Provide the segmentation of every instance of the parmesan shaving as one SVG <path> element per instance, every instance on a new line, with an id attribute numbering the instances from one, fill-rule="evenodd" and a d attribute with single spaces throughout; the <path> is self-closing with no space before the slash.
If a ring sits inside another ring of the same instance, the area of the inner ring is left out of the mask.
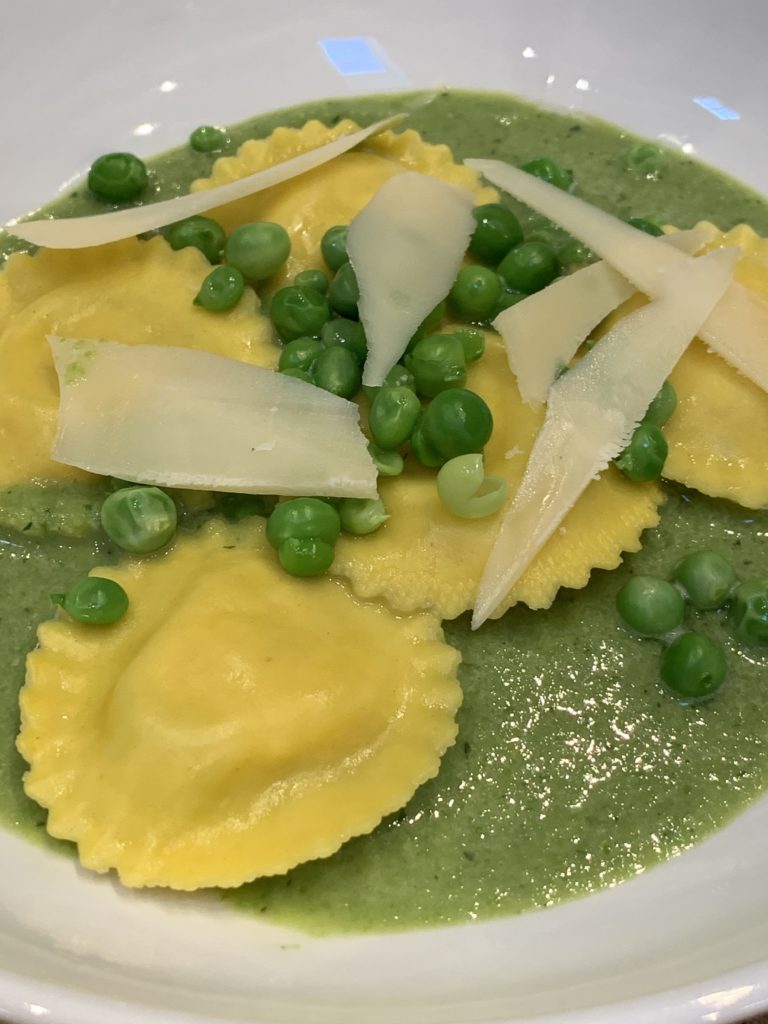
<path id="1" fill-rule="evenodd" d="M 634 286 L 604 262 L 599 262 L 564 277 L 504 311 L 492 323 L 500 334 L 506 346 L 510 368 L 516 377 L 521 397 L 528 404 L 539 404 L 546 401 L 549 388 L 563 368 L 567 367 L 579 347 L 596 325 L 607 315 L 635 292 Z"/>
<path id="2" fill-rule="evenodd" d="M 491 182 L 563 227 L 586 244 L 645 294 L 655 298 L 660 286 L 660 271 L 686 262 L 690 258 L 659 239 L 650 236 L 608 213 L 509 164 L 492 160 L 466 160 L 466 164 L 483 175 Z M 764 390 L 768 391 L 768 302 L 734 280 L 699 331 L 699 336 L 709 347 Z"/>
<path id="3" fill-rule="evenodd" d="M 689 256 L 696 255 L 701 249 L 715 241 L 720 233 L 715 225 L 706 221 L 702 221 L 690 229 L 678 230 L 671 230 L 659 239 L 683 253 Z"/>
<path id="4" fill-rule="evenodd" d="M 560 279 L 501 313 L 492 324 L 506 344 L 510 368 L 516 376 L 522 400 L 530 404 L 545 403 L 550 386 L 564 367 L 568 366 L 580 346 L 596 326 L 619 305 L 635 293 L 635 286 L 605 262 L 598 262 Z M 695 228 L 670 234 L 663 240 L 684 252 L 692 254 L 716 236 L 718 231 L 710 224 L 702 224 Z"/>
<path id="5" fill-rule="evenodd" d="M 342 136 L 322 146 L 248 176 L 205 190 L 123 210 L 83 217 L 29 221 L 13 221 L 5 225 L 6 230 L 30 243 L 48 248 L 71 249 L 98 246 L 158 229 L 188 217 L 205 213 L 212 209 L 245 197 L 286 181 L 326 163 L 401 120 L 404 115 L 398 115 L 378 122 L 364 129 Z"/>
<path id="6" fill-rule="evenodd" d="M 486 565 L 476 599 L 472 625 L 476 629 L 491 615 L 574 505 L 588 484 L 622 451 L 653 398 L 729 284 L 738 249 L 723 249 L 667 270 L 655 290 L 659 297 L 619 322 L 569 373 L 559 378 L 550 390 L 545 421 L 534 444 L 521 485 L 504 515 L 496 542 Z"/>
<path id="7" fill-rule="evenodd" d="M 363 372 L 363 385 L 380 386 L 389 370 L 396 364 L 422 321 L 447 294 L 454 282 L 475 226 L 472 214 L 473 198 L 469 192 L 424 174 L 408 172 L 387 181 L 362 211 L 353 219 L 348 232 L 347 247 L 360 289 L 359 310 L 368 341 L 368 355 Z"/>
<path id="8" fill-rule="evenodd" d="M 144 484 L 242 493 L 374 498 L 377 493 L 377 473 L 358 423 L 358 406 L 307 383 L 267 369 L 196 350 L 166 346 L 136 345 L 48 336 L 61 389 L 58 428 L 52 455 L 54 461 Z"/>

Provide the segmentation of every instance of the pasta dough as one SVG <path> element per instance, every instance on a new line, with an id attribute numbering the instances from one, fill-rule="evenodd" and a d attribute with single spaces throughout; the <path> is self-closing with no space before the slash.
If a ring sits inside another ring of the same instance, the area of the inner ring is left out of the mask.
<path id="1" fill-rule="evenodd" d="M 670 448 L 664 471 L 664 477 L 713 497 L 727 498 L 749 508 L 768 507 L 768 452 L 763 440 L 768 434 L 768 395 L 697 339 L 682 356 L 670 378 L 678 396 L 678 408 L 663 429 Z M 760 238 L 749 226 L 741 225 L 716 238 L 704 251 L 723 246 L 739 246 L 743 251 L 733 276 L 768 302 L 768 240 Z M 642 295 L 634 295 L 606 320 L 598 334 L 646 301 Z"/>
<path id="2" fill-rule="evenodd" d="M 5 282 L 5 316 L 0 316 L 0 487 L 38 479 L 55 480 L 88 479 L 90 475 L 50 460 L 58 406 L 58 387 L 46 334 L 159 345 L 182 345 L 265 366 L 275 366 L 279 355 L 267 318 L 260 313 L 258 300 L 250 288 L 239 305 L 228 314 L 210 313 L 191 303 L 210 267 L 198 249 L 188 248 L 174 252 L 162 237 L 143 242 L 135 239 L 93 249 L 66 251 L 42 250 L 35 255 L 11 255 L 1 279 Z"/>
<path id="3" fill-rule="evenodd" d="M 459 519 L 445 508 L 438 497 L 434 473 L 409 459 L 406 472 L 398 478 L 380 478 L 380 492 L 390 517 L 376 533 L 366 538 L 341 537 L 332 571 L 348 578 L 360 597 L 383 597 L 399 612 L 427 608 L 444 618 L 453 618 L 473 606 L 475 593 L 498 527 L 498 516 L 475 520 Z M 519 600 L 534 609 L 550 607 L 560 587 L 583 588 L 594 568 L 612 569 L 620 564 L 622 552 L 639 550 L 642 531 L 657 523 L 662 496 L 658 485 L 629 482 L 612 466 L 591 484 L 499 609 L 498 615 Z M 484 397 L 494 416 L 494 431 L 485 450 L 485 473 L 506 478 L 512 494 L 522 479 L 526 461 L 544 414 L 521 401 L 503 346 L 496 335 L 488 333 L 484 358 L 470 365 L 467 387 Z"/>
<path id="4" fill-rule="evenodd" d="M 24 781 L 27 794 L 49 810 L 48 832 L 76 843 L 82 865 L 101 873 L 114 868 L 126 886 L 164 886 L 189 890 L 206 886 L 234 887 L 257 876 L 283 873 L 304 860 L 329 856 L 349 837 L 371 831 L 383 816 L 404 805 L 419 785 L 436 774 L 442 754 L 454 741 L 461 694 L 455 675 L 459 655 L 443 641 L 439 622 L 432 614 L 399 617 L 380 605 L 360 603 L 337 579 L 298 580 L 283 573 L 258 521 L 237 529 L 212 522 L 199 534 L 182 539 L 165 555 L 93 572 L 118 580 L 132 599 L 128 614 L 114 627 L 93 628 L 62 618 L 42 624 L 21 694 L 22 725 L 17 747 L 30 766 Z"/>
<path id="5" fill-rule="evenodd" d="M 349 223 L 389 178 L 403 170 L 415 170 L 470 189 L 479 204 L 497 199 L 496 190 L 481 185 L 479 175 L 455 161 L 448 146 L 426 144 L 417 132 L 408 130 L 401 133 L 386 131 L 373 137 L 357 150 L 347 153 L 316 169 L 282 184 L 217 209 L 212 215 L 229 231 L 246 222 L 261 220 L 280 223 L 291 236 L 291 253 L 287 262 L 270 282 L 270 289 L 288 285 L 299 271 L 311 268 L 325 269 L 320 250 L 321 237 L 332 226 Z M 219 158 L 214 165 L 211 176 L 193 183 L 192 190 L 209 188 L 258 171 L 357 129 L 355 122 L 345 120 L 330 128 L 312 120 L 299 129 L 277 128 L 267 139 L 246 141 L 235 156 Z"/>

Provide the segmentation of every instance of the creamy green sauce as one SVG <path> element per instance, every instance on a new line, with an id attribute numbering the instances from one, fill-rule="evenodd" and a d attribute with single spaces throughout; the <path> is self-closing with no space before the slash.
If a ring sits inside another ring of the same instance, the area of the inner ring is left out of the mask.
<path id="1" fill-rule="evenodd" d="M 445 757 L 439 776 L 421 788 L 406 808 L 326 861 L 307 864 L 280 878 L 259 881 L 223 896 L 238 907 L 316 931 L 383 929 L 463 921 L 543 906 L 623 880 L 692 845 L 727 821 L 768 786 L 768 655 L 734 645 L 725 614 L 689 615 L 689 623 L 718 638 L 728 649 L 729 679 L 715 701 L 696 707 L 681 707 L 663 692 L 658 681 L 659 645 L 627 635 L 613 611 L 616 592 L 632 572 L 667 573 L 678 559 L 695 547 L 709 546 L 727 556 L 744 577 L 767 572 L 768 515 L 670 488 L 660 527 L 646 534 L 644 549 L 614 573 L 596 572 L 586 590 L 562 592 L 550 611 L 534 613 L 519 607 L 472 635 L 466 617 L 445 625 L 447 639 L 462 651 L 461 679 L 465 694 L 458 741 Z M 625 159 L 635 139 L 606 124 L 551 113 L 503 95 L 443 94 L 409 120 L 429 141 L 449 143 L 457 156 L 493 156 L 517 162 L 548 154 L 574 170 L 581 196 L 623 216 L 644 216 L 686 227 L 705 217 L 725 229 L 744 220 L 768 234 L 768 202 L 737 183 L 683 156 L 670 154 L 659 180 L 639 179 L 626 170 Z M 44 812 L 25 798 L 20 783 L 23 765 L 13 746 L 18 723 L 16 696 L 37 622 L 50 613 L 49 594 L 113 555 L 92 523 L 99 490 L 21 488 L 0 494 L 0 817 L 7 826 L 31 835 L 43 835 Z M 366 123 L 402 108 L 403 99 L 393 96 L 323 102 L 262 117 L 230 130 L 229 152 L 247 137 L 267 135 L 276 125 L 301 125 L 309 116 L 331 121 L 347 115 Z M 207 173 L 214 158 L 182 148 L 154 162 L 154 184 L 159 197 L 184 191 L 194 177 Z M 540 218 L 525 214 L 527 232 L 553 238 L 568 263 L 587 257 L 582 249 Z M 87 213 L 98 205 L 77 193 L 51 207 L 59 214 Z"/>

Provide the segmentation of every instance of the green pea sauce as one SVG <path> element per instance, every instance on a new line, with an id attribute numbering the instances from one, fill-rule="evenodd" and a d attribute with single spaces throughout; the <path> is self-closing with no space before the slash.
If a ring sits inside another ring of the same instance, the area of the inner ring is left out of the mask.
<path id="1" fill-rule="evenodd" d="M 767 573 L 768 512 L 754 512 L 670 487 L 660 526 L 646 534 L 644 548 L 614 573 L 596 572 L 585 590 L 562 592 L 550 611 L 535 613 L 521 607 L 472 634 L 466 616 L 445 625 L 447 639 L 464 655 L 460 675 L 465 694 L 458 741 L 446 755 L 438 777 L 421 788 L 409 805 L 368 836 L 349 842 L 333 857 L 222 895 L 235 906 L 316 932 L 397 928 L 464 921 L 543 907 L 633 876 L 696 843 L 735 815 L 768 786 L 768 655 L 736 644 L 725 613 L 687 613 L 687 621 L 725 644 L 730 676 L 715 701 L 683 708 L 662 691 L 658 674 L 660 645 L 628 636 L 615 615 L 615 594 L 632 573 L 669 574 L 677 561 L 696 547 L 709 547 L 729 558 L 742 578 Z M 641 216 L 686 227 L 705 217 L 725 229 L 743 221 L 768 234 L 768 202 L 732 180 L 681 155 L 669 154 L 658 179 L 627 170 L 627 155 L 637 140 L 608 125 L 549 112 L 506 96 L 445 93 L 412 115 L 409 124 L 431 141 L 449 143 L 457 156 L 499 157 L 519 164 L 545 154 L 573 170 L 581 196 L 622 216 Z M 73 489 L 15 489 L 0 495 L 0 817 L 8 827 L 41 836 L 46 815 L 21 790 L 22 763 L 13 746 L 19 720 L 16 698 L 36 623 L 51 612 L 48 595 L 112 556 L 102 539 L 88 539 L 90 494 Z M 366 123 L 403 108 L 402 96 L 325 101 L 262 117 L 229 130 L 228 153 L 246 138 L 317 117 L 329 123 L 346 115 Z M 160 197 L 185 191 L 192 178 L 207 173 L 216 156 L 184 148 L 158 158 L 152 166 L 152 185 Z M 568 263 L 585 259 L 584 249 L 539 217 L 524 212 L 525 233 L 552 241 Z M 87 195 L 75 194 L 52 207 L 58 214 L 93 213 L 99 208 Z M 68 526 L 71 541 L 51 534 Z"/>

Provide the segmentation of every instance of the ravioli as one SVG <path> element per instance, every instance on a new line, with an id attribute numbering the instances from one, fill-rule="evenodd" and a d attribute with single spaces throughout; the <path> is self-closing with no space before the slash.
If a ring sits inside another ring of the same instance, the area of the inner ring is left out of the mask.
<path id="1" fill-rule="evenodd" d="M 291 253 L 286 263 L 268 284 L 271 289 L 289 284 L 298 271 L 311 268 L 325 269 L 320 250 L 321 237 L 332 226 L 349 223 L 389 178 L 403 170 L 415 170 L 470 189 L 479 203 L 495 201 L 499 196 L 494 189 L 483 186 L 477 173 L 455 163 L 448 146 L 426 144 L 416 131 L 408 130 L 401 133 L 386 131 L 368 140 L 363 146 L 296 178 L 217 209 L 212 214 L 228 232 L 248 221 L 264 220 L 281 224 L 291 236 Z M 209 177 L 192 182 L 192 191 L 213 187 L 258 171 L 310 149 L 326 144 L 341 135 L 357 130 L 356 122 L 345 120 L 329 128 L 318 121 L 311 121 L 299 129 L 277 128 L 267 139 L 246 141 L 235 156 L 218 158 Z"/>
<path id="2" fill-rule="evenodd" d="M 768 395 L 696 338 L 681 359 L 670 377 L 678 398 L 678 408 L 663 429 L 669 444 L 669 453 L 664 470 L 664 477 L 713 497 L 726 498 L 748 508 L 768 507 L 768 452 L 764 440 L 768 433 Z M 720 235 L 703 252 L 722 246 L 740 246 L 743 254 L 736 267 L 735 278 L 768 300 L 768 242 L 746 225 L 742 225 Z M 604 322 L 597 334 L 604 333 L 611 325 L 646 301 L 642 295 L 635 295 Z"/>
<path id="3" fill-rule="evenodd" d="M 753 382 L 741 375 L 718 355 L 709 351 L 702 342 L 696 340 L 681 360 L 670 378 L 678 393 L 678 408 L 664 429 L 670 449 L 664 473 L 666 477 L 714 497 L 727 498 L 749 508 L 768 507 L 768 447 L 765 442 L 768 432 L 768 395 Z M 739 245 L 743 255 L 736 267 L 735 278 L 768 300 L 768 243 L 745 224 L 724 234 L 710 246 Z"/>
<path id="4" fill-rule="evenodd" d="M 384 597 L 396 610 L 411 612 L 425 607 L 448 619 L 470 608 L 499 520 L 469 521 L 457 519 L 443 508 L 436 494 L 434 472 L 411 465 L 405 477 L 380 480 L 380 491 L 391 517 L 384 528 L 366 539 L 341 538 L 333 570 L 348 579 L 361 597 Z M 498 200 L 498 192 L 482 185 L 476 173 L 455 162 L 448 146 L 426 144 L 416 131 L 384 132 L 368 140 L 364 146 L 302 176 L 214 211 L 215 215 L 228 231 L 247 220 L 270 220 L 282 224 L 291 235 L 292 251 L 287 263 L 270 285 L 287 284 L 300 269 L 324 266 L 320 251 L 321 237 L 330 226 L 349 222 L 399 168 L 420 171 L 472 190 L 479 204 Z M 597 486 L 589 489 L 562 528 L 514 590 L 505 608 L 519 600 L 535 608 L 549 607 L 560 586 L 584 587 L 593 568 L 616 568 L 624 550 L 638 550 L 641 530 L 656 524 L 661 496 L 657 487 L 630 484 L 611 469 Z M 487 472 L 506 476 L 513 490 L 522 478 L 526 457 L 540 424 L 540 416 L 521 404 L 497 340 L 489 336 L 487 355 L 472 369 L 468 386 L 482 394 L 493 408 L 496 427 L 486 454 Z M 193 182 L 193 189 L 207 188 L 256 171 L 358 127 L 350 120 L 328 129 L 314 120 L 299 129 L 277 129 L 268 139 L 245 142 L 234 157 L 219 158 L 210 177 Z M 520 453 L 507 459 L 505 454 L 520 447 Z"/>
<path id="5" fill-rule="evenodd" d="M 138 343 L 183 345 L 266 366 L 276 366 L 278 354 L 267 318 L 261 314 L 257 297 L 250 289 L 239 305 L 228 314 L 211 313 L 191 304 L 210 266 L 199 251 L 190 247 L 175 253 L 161 237 L 144 242 L 135 239 L 93 249 L 66 251 L 41 250 L 35 255 L 12 255 L 3 271 L 5 315 L 0 320 L 0 487 L 37 479 L 58 480 L 88 479 L 87 474 L 50 460 L 58 406 L 58 390 L 46 334 L 55 334 Z"/>
<path id="6" fill-rule="evenodd" d="M 434 473 L 409 461 L 406 471 L 401 477 L 379 479 L 380 493 L 391 518 L 376 533 L 364 538 L 344 536 L 339 540 L 332 571 L 348 579 L 360 598 L 382 597 L 401 613 L 424 607 L 449 620 L 472 607 L 483 569 L 498 529 L 498 516 L 469 521 L 452 515 L 438 499 Z M 535 609 L 550 607 L 560 587 L 585 587 L 594 568 L 612 569 L 620 565 L 622 552 L 639 550 L 642 531 L 658 522 L 662 494 L 658 485 L 629 482 L 612 466 L 592 483 L 497 611 L 497 616 L 519 601 Z M 481 395 L 494 413 L 494 431 L 485 451 L 486 474 L 507 478 L 512 494 L 520 484 L 527 458 L 545 413 L 522 403 L 502 344 L 496 335 L 487 333 L 485 357 L 470 366 L 467 387 Z"/>
<path id="7" fill-rule="evenodd" d="M 41 624 L 38 648 L 28 656 L 26 682 L 20 694 L 22 724 L 17 747 L 30 766 L 24 781 L 26 793 L 49 811 L 48 832 L 77 843 L 81 864 L 100 873 L 114 868 L 127 887 L 164 886 L 186 891 L 209 886 L 234 887 L 258 876 L 280 874 L 306 860 L 331 856 L 347 838 L 373 830 L 383 816 L 403 806 L 419 785 L 437 773 L 441 756 L 454 741 L 461 693 L 455 674 L 460 655 L 444 642 L 439 622 L 433 615 L 397 616 L 381 605 L 361 603 L 336 579 L 296 580 L 282 571 L 259 522 L 237 529 L 212 522 L 199 534 L 182 539 L 165 555 L 93 572 L 120 581 L 132 599 L 128 615 L 113 627 L 93 628 L 61 618 Z"/>

